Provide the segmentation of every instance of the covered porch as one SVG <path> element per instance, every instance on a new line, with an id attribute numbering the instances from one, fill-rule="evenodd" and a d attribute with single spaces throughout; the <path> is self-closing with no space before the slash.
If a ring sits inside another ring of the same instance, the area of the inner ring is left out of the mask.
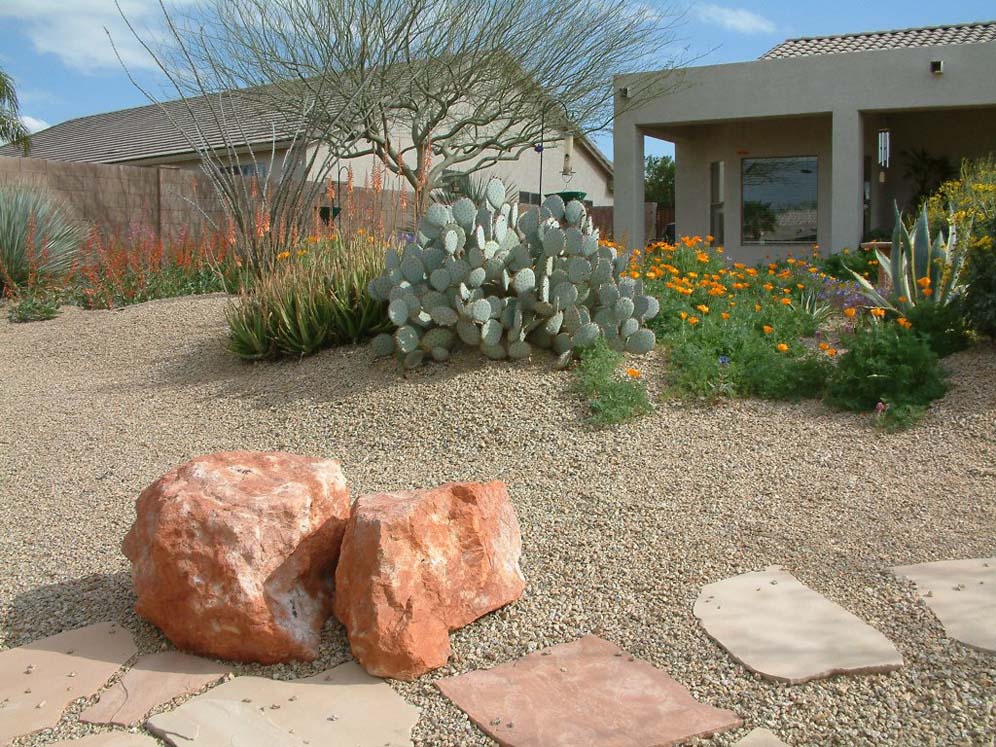
<path id="1" fill-rule="evenodd" d="M 956 108 L 823 113 L 789 117 L 770 117 L 676 124 L 642 125 L 634 134 L 633 148 L 641 152 L 645 136 L 673 142 L 676 162 L 676 234 L 710 236 L 737 261 L 751 262 L 809 252 L 815 244 L 825 251 L 837 251 L 873 237 L 890 234 L 894 223 L 893 203 L 909 213 L 944 180 L 956 177 L 961 160 L 996 151 L 996 107 Z M 635 201 L 642 204 L 642 191 Z M 660 237 L 647 235 L 647 242 Z"/>

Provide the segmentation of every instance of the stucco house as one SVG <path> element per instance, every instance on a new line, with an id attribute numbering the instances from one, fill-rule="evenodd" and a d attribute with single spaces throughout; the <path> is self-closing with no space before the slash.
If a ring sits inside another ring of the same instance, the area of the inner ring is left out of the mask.
<path id="1" fill-rule="evenodd" d="M 618 115 L 614 127 L 614 163 L 617 175 L 614 226 L 616 237 L 638 247 L 649 237 L 644 236 L 643 189 L 644 137 L 649 136 L 674 142 L 676 157 L 676 230 L 679 235 L 713 235 L 735 259 L 750 262 L 800 251 L 817 242 L 825 251 L 854 247 L 876 229 L 892 229 L 894 200 L 907 209 L 914 203 L 919 179 L 935 179 L 949 167 L 956 169 L 962 159 L 996 151 L 996 22 L 786 40 L 753 62 L 687 68 L 678 90 Z M 617 98 L 625 98 L 637 81 L 628 75 L 615 80 Z"/>
<path id="2" fill-rule="evenodd" d="M 198 99 L 190 99 L 186 102 L 165 102 L 78 118 L 55 125 L 32 135 L 30 157 L 66 161 L 139 166 L 169 165 L 183 169 L 201 169 L 201 162 L 188 140 L 172 122 L 184 123 L 195 116 L 198 128 L 185 128 L 190 132 L 199 131 L 208 146 L 225 153 L 225 143 L 249 143 L 253 150 L 244 147 L 231 167 L 246 175 L 261 175 L 275 164 L 285 168 L 289 136 L 281 133 L 280 118 L 263 111 L 249 111 L 229 126 L 238 128 L 234 134 L 222 132 L 215 113 L 218 109 Z M 542 160 L 542 191 L 546 193 L 564 190 L 583 191 L 593 206 L 611 206 L 613 202 L 613 165 L 588 137 L 576 136 L 571 161 L 572 175 L 568 180 L 563 174 L 563 141 L 546 142 Z M 519 190 L 521 203 L 540 203 L 540 152 L 528 148 L 516 160 L 504 161 L 479 173 L 500 176 Z M 372 173 L 376 158 L 372 155 L 342 160 L 342 167 L 351 167 L 358 185 Z M 0 155 L 21 156 L 21 152 L 12 146 L 0 146 Z M 385 188 L 403 188 L 402 180 L 385 179 Z M 450 175 L 455 181 L 460 179 L 463 170 Z M 259 106 L 248 99 L 242 103 L 247 107 Z M 405 139 L 402 130 L 395 140 Z M 306 162 L 310 155 L 302 153 L 302 160 Z M 324 147 L 318 142 L 308 148 Z"/>

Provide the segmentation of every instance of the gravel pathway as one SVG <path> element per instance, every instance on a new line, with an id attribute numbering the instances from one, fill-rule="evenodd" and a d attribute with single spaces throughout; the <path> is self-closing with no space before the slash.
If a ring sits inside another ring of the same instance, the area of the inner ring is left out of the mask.
<path id="1" fill-rule="evenodd" d="M 277 449 L 340 458 L 354 492 L 431 486 L 448 480 L 505 479 L 522 523 L 527 590 L 521 601 L 454 634 L 451 665 L 413 683 L 394 686 L 424 711 L 415 733 L 418 746 L 492 744 L 432 687 L 432 679 L 494 664 L 593 632 L 665 669 L 698 698 L 744 716 L 745 728 L 716 738 L 709 744 L 730 745 L 754 727 L 767 726 L 792 745 L 991 745 L 996 728 L 996 658 L 949 640 L 912 587 L 887 571 L 891 566 L 996 554 L 996 347 L 984 346 L 949 359 L 954 389 L 914 431 L 891 436 L 877 432 L 866 417 L 831 412 L 818 403 L 731 402 L 708 410 L 663 404 L 654 415 L 612 430 L 587 430 L 567 373 L 552 371 L 548 362 L 485 365 L 470 354 L 402 377 L 391 361 L 375 361 L 366 347 L 331 351 L 299 362 L 246 366 L 223 352 L 223 296 L 154 302 L 114 312 L 67 310 L 54 321 L 0 328 L 0 649 L 91 622 L 117 619 L 134 631 L 142 653 L 166 646 L 159 633 L 133 615 L 128 564 L 118 549 L 141 489 L 169 468 L 195 455 L 225 449 Z M 709 639 L 691 612 L 703 584 L 779 563 L 805 583 L 876 627 L 896 644 L 907 664 L 888 675 L 829 679 L 791 688 L 768 682 L 740 667 Z M 311 665 L 237 668 L 282 678 L 319 672 L 349 656 L 341 626 L 328 624 L 322 657 Z M 78 700 L 57 730 L 20 743 L 41 744 L 93 729 L 77 722 Z M 644 364 L 651 383 L 661 361 Z"/>

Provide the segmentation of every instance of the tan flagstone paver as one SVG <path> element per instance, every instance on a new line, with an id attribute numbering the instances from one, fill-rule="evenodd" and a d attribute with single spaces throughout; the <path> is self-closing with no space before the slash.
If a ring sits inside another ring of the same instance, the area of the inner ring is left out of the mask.
<path id="1" fill-rule="evenodd" d="M 928 606 L 940 621 L 949 637 L 975 648 L 991 652 L 996 651 L 996 558 L 952 560 L 892 568 L 894 573 L 912 580 Z"/>
<path id="2" fill-rule="evenodd" d="M 141 657 L 123 677 L 100 696 L 99 701 L 82 712 L 80 716 L 81 721 L 91 723 L 111 723 L 125 726 L 137 723 L 154 708 L 177 697 L 193 693 L 219 680 L 233 670 L 229 667 L 211 660 L 174 651 L 168 651 Z"/>
<path id="3" fill-rule="evenodd" d="M 755 728 L 747 735 L 736 743 L 733 747 L 788 747 L 785 742 L 779 739 L 774 733 L 767 729 L 763 728 Z"/>
<path id="4" fill-rule="evenodd" d="M 207 735 L 222 733 L 234 718 L 245 718 L 255 724 L 259 734 L 272 734 L 273 728 L 288 736 L 288 741 L 265 742 L 245 741 L 245 745 L 299 744 L 296 740 L 313 745 L 348 745 L 352 747 L 406 747 L 411 745 L 411 731 L 419 717 L 419 709 L 409 704 L 382 680 L 368 675 L 353 661 L 313 676 L 290 681 L 281 681 L 258 677 L 236 677 L 188 701 L 172 711 L 154 716 L 146 723 L 148 727 L 178 747 L 214 747 L 218 742 L 207 741 Z M 248 729 L 245 739 L 256 739 L 252 729 Z"/>
<path id="5" fill-rule="evenodd" d="M 6 745 L 15 737 L 56 725 L 68 704 L 75 699 L 95 694 L 125 662 L 138 652 L 130 632 L 114 623 L 99 623 L 35 641 L 28 645 L 0 652 L 0 745 Z"/>
<path id="6" fill-rule="evenodd" d="M 683 686 L 649 663 L 635 658 L 608 641 L 590 635 L 576 641 L 548 648 L 494 668 L 438 680 L 435 685 L 482 729 L 501 744 L 511 747 L 577 747 L 582 744 L 602 747 L 663 747 L 738 727 L 742 722 L 735 713 L 697 702 Z"/>
<path id="7" fill-rule="evenodd" d="M 837 674 L 881 673 L 902 667 L 903 659 L 893 644 L 879 632 L 848 611 L 817 593 L 776 565 L 763 571 L 747 573 L 711 584 L 703 588 L 693 610 L 708 633 L 739 662 L 751 670 L 771 679 L 796 684 Z"/>
<path id="8" fill-rule="evenodd" d="M 158 747 L 158 742 L 150 736 L 143 734 L 136 734 L 118 731 L 111 731 L 94 734 L 72 740 L 60 741 L 46 746 L 49 747 Z"/>
<path id="9" fill-rule="evenodd" d="M 303 747 L 307 743 L 269 719 L 265 713 L 249 704 L 236 701 L 223 700 L 193 699 L 174 710 L 155 715 L 147 723 L 147 727 L 155 734 L 176 747 L 226 747 L 230 745 L 240 747 Z"/>

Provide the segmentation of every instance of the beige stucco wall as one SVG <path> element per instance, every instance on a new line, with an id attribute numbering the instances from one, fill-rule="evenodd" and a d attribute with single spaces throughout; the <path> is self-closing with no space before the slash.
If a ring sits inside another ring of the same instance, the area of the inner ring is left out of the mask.
<path id="1" fill-rule="evenodd" d="M 543 159 L 543 193 L 567 190 L 587 192 L 587 198 L 597 206 L 610 206 L 614 203 L 611 188 L 611 176 L 582 144 L 576 140 L 572 160 L 572 167 L 575 173 L 568 183 L 562 177 L 563 159 L 562 143 L 550 143 L 546 146 Z M 503 161 L 478 173 L 489 175 L 494 174 L 513 184 L 521 191 L 539 192 L 540 155 L 529 148 L 512 161 Z M 368 181 L 378 160 L 374 155 L 342 160 L 342 165 L 352 167 L 356 184 L 361 185 Z M 408 183 L 392 174 L 385 174 L 385 185 L 393 189 L 403 189 Z M 469 162 L 453 167 L 458 171 L 468 171 L 473 162 Z M 332 175 L 333 180 L 337 178 L 337 169 Z"/>
<path id="2" fill-rule="evenodd" d="M 830 55 L 702 67 L 687 69 L 681 89 L 628 110 L 620 105 L 614 128 L 615 204 L 615 232 L 636 246 L 643 243 L 643 136 L 647 134 L 668 138 L 690 126 L 789 118 L 817 114 L 829 118 L 829 164 L 820 163 L 821 184 L 829 187 L 829 201 L 821 193 L 820 244 L 835 250 L 854 245 L 861 240 L 863 217 L 863 160 L 871 113 L 959 107 L 993 107 L 996 103 L 996 43 L 983 43 Z M 695 195 L 681 196 L 681 183 L 687 191 L 708 177 L 707 166 L 704 174 L 693 149 L 677 150 L 678 194 L 678 224 L 683 224 L 683 208 L 689 210 Z M 755 146 L 774 147 L 778 137 L 792 138 L 814 134 L 796 132 L 789 122 L 777 138 L 763 124 Z M 940 77 L 930 74 L 930 61 L 943 59 L 946 71 Z M 727 164 L 728 177 L 739 175 L 740 156 Z M 634 82 L 629 75 L 615 79 L 616 90 Z M 727 215 L 727 242 L 739 232 Z M 699 177 L 681 176 L 688 168 L 699 172 Z M 824 214 L 826 203 L 830 208 L 829 225 Z M 753 149 L 752 156 L 766 155 Z M 705 190 L 701 202 L 709 201 Z M 779 247 L 767 247 L 775 254 Z"/>

